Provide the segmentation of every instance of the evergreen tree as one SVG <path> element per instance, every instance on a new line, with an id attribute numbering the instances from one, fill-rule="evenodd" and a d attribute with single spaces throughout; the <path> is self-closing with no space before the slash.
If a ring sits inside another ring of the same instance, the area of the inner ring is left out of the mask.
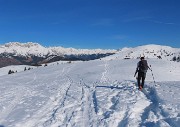
<path id="1" fill-rule="evenodd" d="M 176 61 L 176 56 L 174 56 L 173 59 L 173 61 Z"/>
<path id="2" fill-rule="evenodd" d="M 11 74 L 12 72 L 13 71 L 9 70 L 8 74 Z"/>
<path id="3" fill-rule="evenodd" d="M 180 62 L 180 56 L 177 57 L 177 62 Z"/>

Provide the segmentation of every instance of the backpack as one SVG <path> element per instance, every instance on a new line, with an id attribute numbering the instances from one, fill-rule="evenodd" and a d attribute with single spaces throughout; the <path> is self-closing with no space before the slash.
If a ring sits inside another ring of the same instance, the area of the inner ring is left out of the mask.
<path id="1" fill-rule="evenodd" d="M 148 68 L 148 65 L 146 60 L 143 60 L 139 61 L 139 65 L 138 65 L 140 73 L 141 72 L 147 72 Z"/>

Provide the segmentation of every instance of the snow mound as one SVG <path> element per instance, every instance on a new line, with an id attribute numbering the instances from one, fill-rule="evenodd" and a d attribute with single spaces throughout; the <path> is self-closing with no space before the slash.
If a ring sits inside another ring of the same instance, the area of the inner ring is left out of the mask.
<path id="1" fill-rule="evenodd" d="M 136 59 L 142 57 L 140 56 L 144 56 L 146 58 L 152 58 L 168 60 L 172 60 L 174 56 L 178 57 L 179 56 L 180 58 L 180 49 L 178 48 L 173 48 L 168 46 L 164 46 L 160 45 L 151 44 L 149 45 L 140 46 L 133 48 L 124 48 L 120 49 L 116 55 L 110 56 L 103 59 L 109 60 L 112 59 Z"/>

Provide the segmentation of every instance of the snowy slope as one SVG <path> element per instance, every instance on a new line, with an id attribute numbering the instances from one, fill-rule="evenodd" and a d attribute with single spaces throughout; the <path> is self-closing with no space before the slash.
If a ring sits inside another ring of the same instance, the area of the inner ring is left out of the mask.
<path id="1" fill-rule="evenodd" d="M 29 71 L 16 73 L 11 75 L 1 76 L 0 79 L 0 125 L 7 127 L 86 127 L 140 127 L 144 126 L 147 127 L 178 127 L 180 124 L 180 95 L 179 91 L 180 77 L 180 63 L 164 60 L 152 59 L 148 59 L 149 65 L 151 63 L 156 84 L 155 85 L 150 71 L 148 71 L 144 90 L 142 92 L 137 89 L 136 82 L 133 76 L 135 71 L 136 65 L 138 61 L 137 59 L 123 60 L 116 59 L 116 55 L 103 60 L 97 60 L 86 62 L 80 62 L 68 64 L 68 63 L 51 66 L 37 68 Z"/>
<path id="2" fill-rule="evenodd" d="M 133 48 L 124 48 L 118 51 L 120 52 L 116 53 L 113 57 L 109 56 L 111 57 L 107 57 L 104 59 L 125 59 L 127 58 L 134 59 L 138 58 L 142 56 L 145 56 L 145 58 L 152 58 L 168 60 L 172 60 L 174 56 L 179 57 L 180 57 L 180 48 L 173 48 L 168 46 L 156 45 L 152 44 L 150 45 L 146 45 Z"/>

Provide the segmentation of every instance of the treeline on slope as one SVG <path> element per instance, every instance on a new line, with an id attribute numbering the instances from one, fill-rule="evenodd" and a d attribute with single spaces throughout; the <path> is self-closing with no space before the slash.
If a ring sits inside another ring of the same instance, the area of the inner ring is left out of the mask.
<path id="1" fill-rule="evenodd" d="M 17 73 L 18 71 L 17 70 L 15 71 L 11 69 L 8 71 L 8 75 L 9 74 Z M 35 69 L 30 67 L 26 67 L 25 66 L 24 71 L 29 71 L 27 70 Z M 71 61 L 67 61 L 68 64 L 71 64 L 73 62 Z M 59 65 L 59 62 L 55 63 L 57 64 L 51 64 L 54 66 L 55 65 Z M 44 67 L 48 66 L 47 62 L 46 64 L 45 62 Z M 62 63 L 60 64 L 65 64 L 63 63 Z M 39 66 L 44 66 L 42 65 L 41 65 Z M 37 67 L 39 67 L 38 65 Z"/>
<path id="2" fill-rule="evenodd" d="M 115 54 L 114 53 L 98 54 L 90 54 L 74 55 L 67 55 L 61 56 L 53 55 L 39 56 L 31 55 L 25 56 L 19 55 L 15 55 L 11 53 L 3 53 L 1 54 L 0 55 L 0 68 L 3 67 L 13 65 L 27 65 L 36 66 L 40 66 L 41 64 L 54 62 L 59 61 L 86 61 L 93 60 L 105 57 L 111 55 Z"/>
<path id="3" fill-rule="evenodd" d="M 175 61 L 180 62 L 180 56 L 174 56 L 172 60 Z"/>
<path id="4" fill-rule="evenodd" d="M 17 69 L 16 71 L 10 69 L 8 72 L 8 74 L 10 74 L 17 73 Z M 34 68 L 29 68 L 31 67 L 27 68 L 25 66 L 24 71 L 33 69 Z"/>

